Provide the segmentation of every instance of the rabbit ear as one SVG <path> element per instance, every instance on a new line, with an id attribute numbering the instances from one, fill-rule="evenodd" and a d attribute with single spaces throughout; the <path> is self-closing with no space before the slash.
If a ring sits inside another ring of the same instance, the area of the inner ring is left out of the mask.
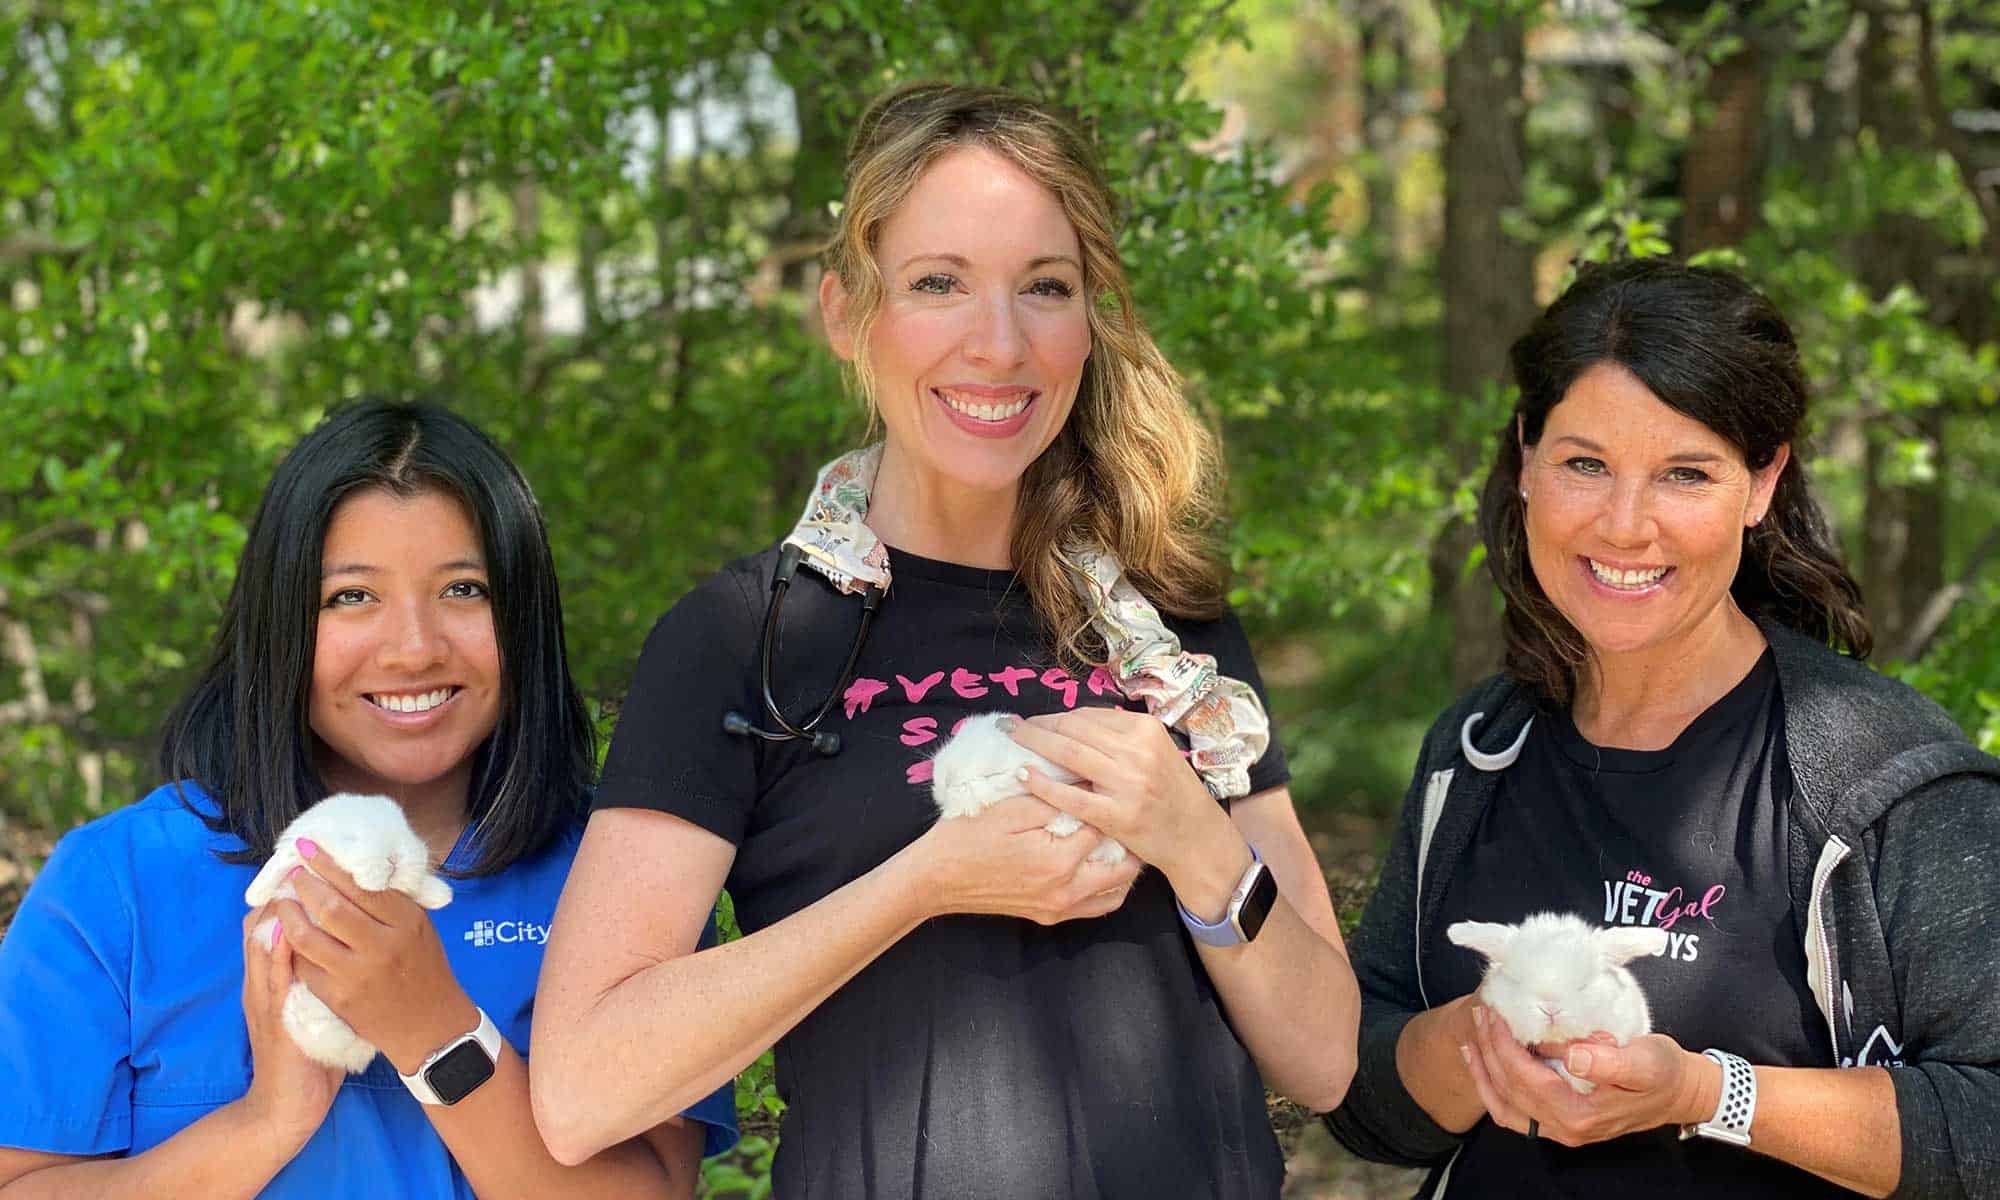
<path id="1" fill-rule="evenodd" d="M 1668 935 L 1665 929 L 1657 927 L 1631 926 L 1599 929 L 1594 936 L 1596 946 L 1612 965 L 1621 965 L 1634 959 L 1660 954 L 1667 947 Z"/>
<path id="2" fill-rule="evenodd" d="M 1496 923 L 1463 921 L 1452 924 L 1446 931 L 1448 939 L 1454 943 L 1471 949 L 1490 960 L 1499 960 L 1516 931 L 1514 926 Z"/>
<path id="3" fill-rule="evenodd" d="M 245 904 L 252 907 L 262 906 L 271 899 L 291 868 L 301 862 L 291 841 L 280 842 L 272 857 L 260 870 L 246 889 L 244 896 Z"/>

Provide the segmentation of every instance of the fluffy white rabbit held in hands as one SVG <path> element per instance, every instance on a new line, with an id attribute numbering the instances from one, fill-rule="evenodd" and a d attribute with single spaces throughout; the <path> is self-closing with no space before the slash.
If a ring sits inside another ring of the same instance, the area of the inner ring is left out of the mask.
<path id="1" fill-rule="evenodd" d="M 427 910 L 441 909 L 453 899 L 450 886 L 432 871 L 427 846 L 409 825 L 401 807 L 387 796 L 341 793 L 326 797 L 291 822 L 277 839 L 275 852 L 246 889 L 245 902 L 254 909 L 276 898 L 297 899 L 287 876 L 304 862 L 296 847 L 301 838 L 310 839 L 365 891 L 399 891 Z M 281 1012 L 284 1026 L 300 1049 L 315 1061 L 356 1073 L 366 1070 L 378 1049 L 358 1035 L 302 982 L 294 980 Z M 260 948 L 269 948 L 272 920 L 257 925 L 251 941 Z"/>
<path id="2" fill-rule="evenodd" d="M 933 759 L 933 800 L 944 819 L 973 815 L 1008 797 L 1028 792 L 1018 772 L 1029 766 L 1060 783 L 1077 784 L 1080 777 L 1016 742 L 1006 730 L 1016 718 L 1011 713 L 993 712 L 965 719 Z M 1124 861 L 1128 851 L 1116 840 L 1103 836 L 1088 856 L 1091 861 L 1114 864 Z M 1059 814 L 1044 827 L 1057 837 L 1070 837 L 1086 827 L 1070 814 Z"/>
<path id="3" fill-rule="evenodd" d="M 1530 915 L 1518 925 L 1465 921 L 1455 923 L 1445 930 L 1449 940 L 1483 955 L 1489 961 L 1477 994 L 1482 1002 L 1505 1022 L 1515 1041 L 1531 1046 L 1586 1039 L 1599 1032 L 1610 1035 L 1619 1047 L 1651 1032 L 1650 1011 L 1643 992 L 1625 964 L 1637 958 L 1660 954 L 1667 947 L 1667 931 L 1656 927 L 1598 927 L 1573 914 L 1547 912 Z M 1580 1094 L 1594 1091 L 1595 1084 L 1573 1077 L 1558 1059 L 1545 1059 Z"/>

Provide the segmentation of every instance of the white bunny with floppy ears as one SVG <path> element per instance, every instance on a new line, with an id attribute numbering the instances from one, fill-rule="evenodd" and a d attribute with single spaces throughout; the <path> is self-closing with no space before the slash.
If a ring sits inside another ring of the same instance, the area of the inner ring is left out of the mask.
<path id="1" fill-rule="evenodd" d="M 1650 1011 L 1642 989 L 1625 965 L 1635 959 L 1663 953 L 1668 943 L 1667 931 L 1657 927 L 1599 927 L 1573 914 L 1547 912 L 1530 915 L 1518 925 L 1463 921 L 1447 927 L 1447 939 L 1483 955 L 1489 963 L 1478 991 L 1481 1001 L 1502 1018 L 1517 1042 L 1529 1046 L 1587 1039 L 1602 1031 L 1620 1045 L 1651 1032 Z M 1544 1060 L 1580 1093 L 1594 1091 L 1594 1084 L 1574 1078 L 1557 1059 Z"/>

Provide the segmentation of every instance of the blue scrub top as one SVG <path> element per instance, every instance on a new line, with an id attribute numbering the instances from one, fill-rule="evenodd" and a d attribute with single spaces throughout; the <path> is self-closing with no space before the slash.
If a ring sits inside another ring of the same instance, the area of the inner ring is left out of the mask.
<path id="1" fill-rule="evenodd" d="M 212 851 L 243 847 L 234 835 L 211 833 L 169 786 L 64 836 L 22 903 L 0 950 L 0 1145 L 74 1155 L 144 1152 L 249 1089 L 251 1057 L 241 1005 L 243 894 L 256 868 L 224 863 Z M 466 1179 L 387 1059 L 379 1055 L 364 1073 L 348 1076 L 318 1132 L 261 1193 L 262 1197 L 475 1198 Z M 543 945 L 580 837 L 579 828 L 495 876 L 450 880 L 455 899 L 432 915 L 456 979 L 517 1051 L 526 1054 Z M 737 1141 L 732 1085 L 726 1085 L 682 1115 L 706 1124 L 704 1155 L 719 1154 Z M 473 858 L 463 837 L 446 862 L 457 868 Z M 188 783 L 188 797 L 212 813 L 214 801 Z"/>

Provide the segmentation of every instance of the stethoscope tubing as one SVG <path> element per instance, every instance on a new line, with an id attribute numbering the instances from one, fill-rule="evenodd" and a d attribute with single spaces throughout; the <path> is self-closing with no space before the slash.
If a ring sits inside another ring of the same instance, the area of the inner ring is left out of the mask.
<path id="1" fill-rule="evenodd" d="M 773 657 L 785 596 L 804 555 L 800 547 L 789 543 L 783 545 L 773 579 L 759 649 L 761 699 L 767 714 L 779 728 L 775 731 L 759 728 L 735 710 L 724 715 L 724 732 L 737 736 L 754 736 L 769 742 L 808 741 L 818 753 L 830 756 L 840 751 L 839 735 L 817 729 L 841 698 L 856 667 L 874 615 L 887 589 L 870 584 L 863 591 L 862 617 L 844 663 L 831 691 L 810 718 L 796 726 L 783 715 L 774 694 Z"/>

